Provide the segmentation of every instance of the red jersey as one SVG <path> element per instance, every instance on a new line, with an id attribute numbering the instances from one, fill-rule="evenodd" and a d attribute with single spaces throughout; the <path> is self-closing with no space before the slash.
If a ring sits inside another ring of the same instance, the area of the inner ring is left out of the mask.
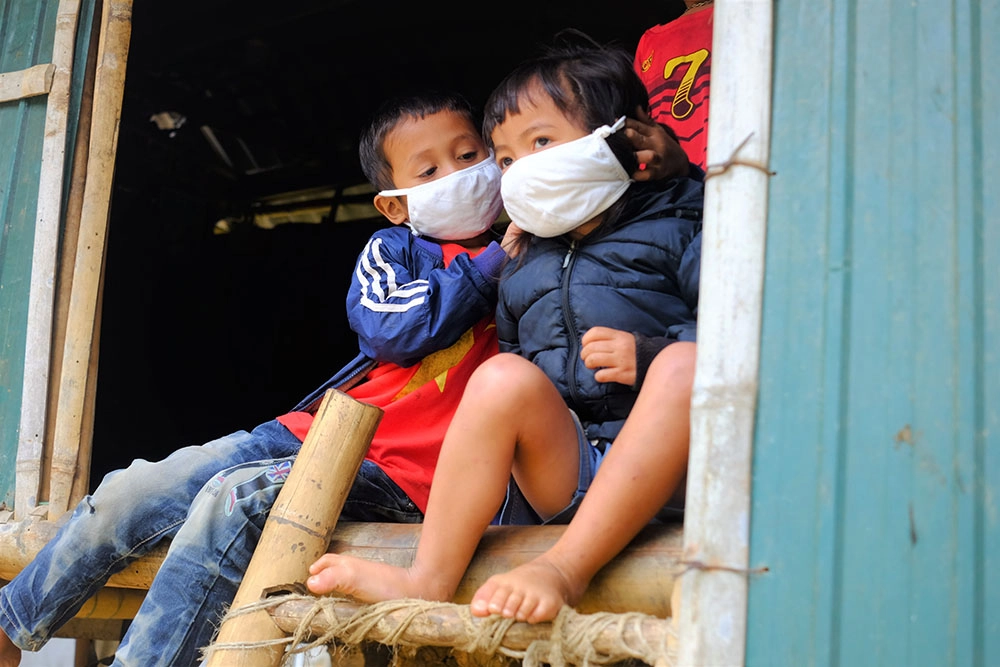
<path id="1" fill-rule="evenodd" d="M 498 352 L 498 346 L 494 318 L 490 316 L 482 320 L 469 330 L 453 345 L 424 357 L 419 363 L 405 368 L 386 362 L 380 363 L 369 372 L 365 381 L 345 392 L 359 401 L 382 408 L 384 412 L 365 458 L 374 462 L 405 492 L 421 511 L 425 511 L 434 469 L 443 439 L 470 376 L 477 366 Z M 305 412 L 293 412 L 277 418 L 300 440 L 304 440 L 314 416 Z M 441 244 L 446 264 L 466 249 L 456 244 Z"/>
<path id="2" fill-rule="evenodd" d="M 704 170 L 706 166 L 706 157 L 713 20 L 713 5 L 684 15 L 668 23 L 652 27 L 643 34 L 637 46 L 634 65 L 649 94 L 652 119 L 669 126 L 675 131 L 690 160 Z"/>

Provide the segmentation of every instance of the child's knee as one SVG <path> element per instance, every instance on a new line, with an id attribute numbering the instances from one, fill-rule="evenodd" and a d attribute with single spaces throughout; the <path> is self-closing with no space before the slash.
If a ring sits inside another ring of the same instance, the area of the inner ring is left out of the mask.
<path id="1" fill-rule="evenodd" d="M 541 371 L 533 364 L 521 356 L 510 353 L 500 353 L 483 362 L 473 373 L 465 392 L 468 396 L 470 389 L 492 402 L 498 398 L 517 395 L 518 389 L 529 383 L 539 381 Z"/>
<path id="2" fill-rule="evenodd" d="M 656 386 L 669 389 L 680 394 L 690 395 L 693 384 L 696 364 L 696 344 L 691 342 L 678 342 L 670 345 L 659 352 L 652 362 L 647 372 L 643 386 L 649 385 L 652 381 Z"/>

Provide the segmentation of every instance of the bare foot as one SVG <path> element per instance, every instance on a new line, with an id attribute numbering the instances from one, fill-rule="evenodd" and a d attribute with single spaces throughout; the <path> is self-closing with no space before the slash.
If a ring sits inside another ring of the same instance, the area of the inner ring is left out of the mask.
<path id="1" fill-rule="evenodd" d="M 21 649 L 14 644 L 7 636 L 4 631 L 0 630 L 0 667 L 16 667 L 20 664 L 21 654 Z"/>
<path id="2" fill-rule="evenodd" d="M 449 600 L 455 591 L 431 577 L 422 577 L 414 570 L 337 554 L 325 554 L 310 566 L 306 585 L 313 594 L 322 595 L 335 592 L 350 596 L 362 602 L 375 602 L 405 598 L 415 598 L 440 601 Z"/>
<path id="3" fill-rule="evenodd" d="M 500 614 L 507 618 L 536 623 L 555 619 L 563 605 L 575 605 L 583 595 L 588 582 L 575 581 L 553 562 L 542 556 L 522 565 L 508 572 L 490 577 L 475 593 L 470 604 L 471 613 L 476 616 L 487 616 L 491 614 Z"/>

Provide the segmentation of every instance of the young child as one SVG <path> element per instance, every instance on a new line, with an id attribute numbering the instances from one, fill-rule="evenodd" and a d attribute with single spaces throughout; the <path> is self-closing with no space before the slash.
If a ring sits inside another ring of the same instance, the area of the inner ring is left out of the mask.
<path id="1" fill-rule="evenodd" d="M 666 23 L 650 27 L 641 36 L 636 49 L 634 67 L 647 88 L 653 118 L 668 125 L 677 133 L 681 145 L 696 165 L 702 170 L 706 169 L 706 157 L 714 9 L 712 0 L 684 0 L 685 9 L 682 15 Z"/>
<path id="2" fill-rule="evenodd" d="M 17 577 L 0 591 L 0 666 L 18 665 L 21 649 L 37 650 L 117 571 L 165 540 L 173 540 L 166 557 L 117 652 L 114 665 L 197 665 L 199 649 L 209 644 L 226 605 L 232 602 L 266 519 L 312 421 L 312 410 L 328 387 L 338 387 L 359 400 L 384 408 L 384 414 L 342 511 L 341 520 L 420 522 L 441 441 L 472 369 L 498 352 L 493 322 L 497 280 L 505 254 L 490 229 L 501 209 L 500 171 L 485 145 L 471 107 L 459 96 L 431 94 L 388 102 L 373 118 L 361 137 L 360 155 L 365 174 L 379 191 L 374 205 L 395 226 L 375 232 L 359 258 L 347 300 L 350 323 L 359 336 L 360 356 L 288 413 L 247 432 L 240 431 L 204 445 L 182 448 L 156 464 L 141 460 L 106 477 L 92 496 L 85 498 L 59 533 Z"/>
<path id="3" fill-rule="evenodd" d="M 398 598 L 451 599 L 488 523 L 505 502 L 519 493 L 541 521 L 570 523 L 552 549 L 513 571 L 491 577 L 475 594 L 471 606 L 474 615 L 498 614 L 532 623 L 553 619 L 564 604 L 576 605 L 595 573 L 621 551 L 650 519 L 676 517 L 688 458 L 690 394 L 693 381 L 701 238 L 702 184 L 683 177 L 660 184 L 634 183 L 629 177 L 635 160 L 620 130 L 624 117 L 646 106 L 646 91 L 632 68 L 630 54 L 576 39 L 565 39 L 543 55 L 520 66 L 499 85 L 486 105 L 484 128 L 503 172 L 502 187 L 506 210 L 521 232 L 501 279 L 497 324 L 501 352 L 474 371 L 446 437 L 438 460 L 415 561 L 406 569 L 328 553 L 311 566 L 307 586 L 317 595 L 336 591 L 368 602 Z"/>

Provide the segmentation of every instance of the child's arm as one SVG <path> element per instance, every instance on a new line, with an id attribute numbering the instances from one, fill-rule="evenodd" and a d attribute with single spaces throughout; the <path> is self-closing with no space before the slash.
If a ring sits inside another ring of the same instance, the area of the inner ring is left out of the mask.
<path id="1" fill-rule="evenodd" d="M 676 268 L 678 294 L 687 306 L 690 313 L 689 318 L 670 327 L 663 336 L 644 336 L 640 334 L 628 334 L 632 339 L 634 364 L 631 384 L 627 383 L 628 375 L 620 371 L 608 380 L 603 380 L 600 375 L 596 376 L 597 382 L 620 382 L 639 389 L 646 378 L 646 372 L 656 356 L 667 346 L 680 341 L 695 342 L 697 333 L 699 278 L 701 270 L 701 231 L 699 230 L 687 245 Z M 585 344 L 588 337 L 584 336 Z M 588 363 L 587 368 L 593 368 Z"/>
<path id="2" fill-rule="evenodd" d="M 358 334 L 361 351 L 369 357 L 406 366 L 416 363 L 429 354 L 448 347 L 479 320 L 493 313 L 496 302 L 496 278 L 505 253 L 495 241 L 474 259 L 465 254 L 455 257 L 446 269 L 440 259 L 434 261 L 432 244 L 408 238 L 411 232 L 401 226 L 379 231 L 369 241 L 358 260 L 347 297 L 348 316 L 352 329 Z"/>

